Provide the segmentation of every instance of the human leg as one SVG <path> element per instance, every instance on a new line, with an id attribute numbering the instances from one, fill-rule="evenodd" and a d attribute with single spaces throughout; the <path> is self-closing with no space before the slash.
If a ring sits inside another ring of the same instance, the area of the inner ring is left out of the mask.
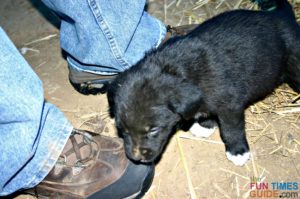
<path id="1" fill-rule="evenodd" d="M 15 47 L 0 27 L 0 80 L 1 84 L 0 89 L 0 160 L 0 195 L 6 195 L 22 188 L 28 188 L 34 186 L 42 180 L 49 172 L 55 163 L 67 140 L 72 130 L 71 125 L 57 108 L 44 100 L 42 84 L 38 77 L 31 68 Z"/>
<path id="2" fill-rule="evenodd" d="M 70 65 L 70 69 L 94 74 L 109 75 L 116 74 L 125 70 L 134 64 L 142 58 L 146 52 L 158 46 L 164 38 L 166 31 L 164 24 L 150 15 L 144 10 L 145 4 L 145 0 L 135 1 L 125 1 L 121 0 L 115 1 L 103 0 L 73 1 L 67 4 L 61 1 L 43 0 L 43 2 L 57 14 L 61 19 L 61 26 L 60 30 L 61 42 L 61 47 L 68 53 L 68 61 Z"/>
<path id="3" fill-rule="evenodd" d="M 42 84 L 38 77 L 18 51 L 1 28 L 0 29 L 0 107 L 0 196 L 6 196 L 19 190 L 33 187 L 39 184 L 36 188 L 38 196 L 47 196 L 51 197 L 70 196 L 77 198 L 87 197 L 94 198 L 133 198 L 142 196 L 152 183 L 154 169 L 153 165 L 137 165 L 127 159 L 124 152 L 123 144 L 120 140 L 101 136 L 92 135 L 92 133 L 74 129 L 61 112 L 52 104 L 45 102 L 43 94 Z M 126 183 L 131 185 L 129 188 L 123 185 Z"/>

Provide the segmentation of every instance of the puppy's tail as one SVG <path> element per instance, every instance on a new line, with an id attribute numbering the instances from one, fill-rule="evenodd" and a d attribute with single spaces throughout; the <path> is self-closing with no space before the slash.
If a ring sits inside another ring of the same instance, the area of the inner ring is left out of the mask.
<path id="1" fill-rule="evenodd" d="M 289 13 L 288 14 L 294 17 L 294 13 L 292 7 L 288 1 L 289 0 L 250 0 L 253 2 L 257 3 L 261 10 L 266 11 L 276 11 L 285 12 L 285 14 Z"/>

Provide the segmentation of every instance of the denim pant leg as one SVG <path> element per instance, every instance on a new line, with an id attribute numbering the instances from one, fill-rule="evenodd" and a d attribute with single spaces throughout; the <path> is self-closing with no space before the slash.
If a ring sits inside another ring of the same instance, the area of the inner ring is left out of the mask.
<path id="1" fill-rule="evenodd" d="M 144 9 L 145 5 L 145 0 L 77 0 L 68 1 L 47 0 L 42 1 L 61 18 L 60 36 L 61 48 L 65 50 L 68 54 L 68 60 L 70 69 L 72 70 L 88 72 L 96 74 L 109 75 L 121 72 L 130 67 L 141 59 L 147 51 L 157 47 L 165 37 L 166 31 L 165 25 L 161 22 L 148 14 Z"/>
<path id="2" fill-rule="evenodd" d="M 32 187 L 36 185 L 48 174 L 58 158 L 72 130 L 72 126 L 66 119 L 63 114 L 53 105 L 44 101 L 43 90 L 41 81 L 15 47 L 0 26 L 0 196 L 7 195 L 21 189 Z"/>

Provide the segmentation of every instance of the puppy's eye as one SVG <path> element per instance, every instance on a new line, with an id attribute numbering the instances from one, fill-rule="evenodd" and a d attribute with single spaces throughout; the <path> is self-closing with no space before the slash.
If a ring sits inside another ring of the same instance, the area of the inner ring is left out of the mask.
<path id="1" fill-rule="evenodd" d="M 147 135 L 150 137 L 152 137 L 157 136 L 160 131 L 160 127 L 154 127 L 150 129 Z"/>

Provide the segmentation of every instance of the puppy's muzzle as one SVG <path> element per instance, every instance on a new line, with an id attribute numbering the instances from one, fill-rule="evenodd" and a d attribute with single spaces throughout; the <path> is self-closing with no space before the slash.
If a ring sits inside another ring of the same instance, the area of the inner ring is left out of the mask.
<path id="1" fill-rule="evenodd" d="M 145 163 L 154 161 L 155 157 L 155 154 L 151 149 L 147 148 L 140 148 L 135 147 L 131 149 L 133 150 L 132 151 L 131 153 L 127 153 L 128 157 L 136 161 L 145 162 Z"/>

